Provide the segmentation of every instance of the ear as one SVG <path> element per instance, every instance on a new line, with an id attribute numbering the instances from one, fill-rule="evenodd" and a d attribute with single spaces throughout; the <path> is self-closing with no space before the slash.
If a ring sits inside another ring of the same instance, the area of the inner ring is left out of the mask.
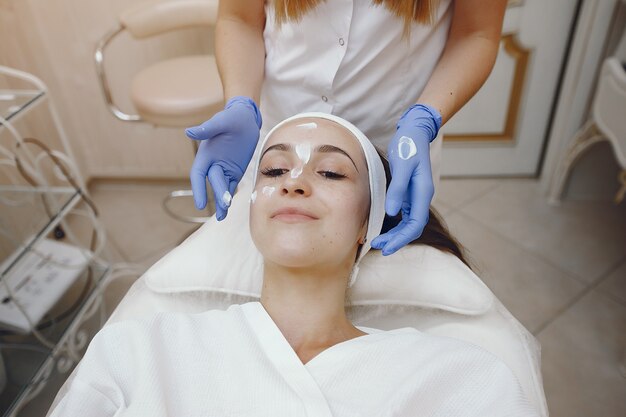
<path id="1" fill-rule="evenodd" d="M 366 237 L 367 231 L 367 222 L 368 224 L 367 220 L 362 227 L 359 233 L 359 237 L 358 242 L 359 245 L 363 245 L 367 241 Z"/>

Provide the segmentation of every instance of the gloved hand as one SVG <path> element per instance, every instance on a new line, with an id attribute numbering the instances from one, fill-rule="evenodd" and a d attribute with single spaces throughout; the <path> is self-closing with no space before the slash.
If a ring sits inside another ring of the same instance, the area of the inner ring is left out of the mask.
<path id="1" fill-rule="evenodd" d="M 186 129 L 185 133 L 190 138 L 196 140 L 203 140 L 200 144 L 190 172 L 190 178 L 196 209 L 203 209 L 207 203 L 206 179 L 207 175 L 214 193 L 216 204 L 216 217 L 218 221 L 223 220 L 226 216 L 232 197 L 238 184 L 246 170 L 252 157 L 259 138 L 262 122 L 261 115 L 254 101 L 248 97 L 242 96 L 237 96 L 228 100 L 223 111 L 216 114 L 210 119 L 200 125 Z"/>
<path id="2" fill-rule="evenodd" d="M 430 160 L 430 144 L 436 137 L 441 126 L 442 118 L 437 110 L 430 106 L 421 104 L 414 104 L 404 113 L 397 123 L 397 130 L 388 147 L 388 156 L 392 177 L 387 193 L 385 205 L 386 214 L 394 217 L 402 208 L 402 220 L 398 225 L 386 233 L 379 236 L 372 241 L 372 248 L 381 249 L 384 256 L 392 254 L 402 247 L 419 237 L 428 221 L 430 204 L 434 195 L 434 188 Z"/>

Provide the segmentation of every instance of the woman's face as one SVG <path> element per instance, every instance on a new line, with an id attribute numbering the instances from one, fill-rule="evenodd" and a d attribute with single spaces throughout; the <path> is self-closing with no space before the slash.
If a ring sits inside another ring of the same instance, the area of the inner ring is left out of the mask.
<path id="1" fill-rule="evenodd" d="M 250 223 L 251 234 L 254 242 L 266 261 L 289 267 L 305 267 L 318 265 L 351 267 L 355 260 L 358 245 L 365 239 L 370 200 L 367 167 L 363 152 L 357 140 L 347 129 L 336 123 L 326 119 L 309 118 L 293 121 L 283 126 L 274 132 L 263 148 L 255 188 L 251 198 Z"/>

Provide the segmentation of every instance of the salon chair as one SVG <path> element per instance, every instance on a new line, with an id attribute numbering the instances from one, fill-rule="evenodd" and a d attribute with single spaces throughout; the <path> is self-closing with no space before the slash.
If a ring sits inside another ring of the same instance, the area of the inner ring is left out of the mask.
<path id="1" fill-rule="evenodd" d="M 615 204 L 619 204 L 626 194 L 626 62 L 621 61 L 618 57 L 613 56 L 606 59 L 603 63 L 592 105 L 591 115 L 584 125 L 579 129 L 558 165 L 554 180 L 551 186 L 549 194 L 549 202 L 554 205 L 559 205 L 570 170 L 582 155 L 592 146 L 605 140 L 609 142 L 622 169 L 618 176 L 621 186 L 614 199 Z M 626 42 L 626 32 L 621 42 Z"/>
<path id="2" fill-rule="evenodd" d="M 409 245 L 390 257 L 383 257 L 378 250 L 369 252 L 361 263 L 358 278 L 350 293 L 349 317 L 356 325 L 387 330 L 405 327 L 413 327 L 430 334 L 459 339 L 480 346 L 503 360 L 517 377 L 527 397 L 542 417 L 547 417 L 548 413 L 540 369 L 540 346 L 534 336 L 517 321 L 473 271 L 454 256 L 425 245 Z M 215 309 L 225 310 L 229 305 L 258 300 L 261 288 L 262 260 L 252 241 L 247 224 L 249 213 L 249 193 L 240 192 L 234 196 L 228 215 L 221 223 L 212 218 L 154 265 L 133 284 L 110 316 L 105 326 L 123 320 L 141 319 L 162 311 L 192 313 Z M 73 373 L 60 391 L 56 401 L 61 397 L 73 378 Z M 245 177 L 239 185 L 251 190 L 250 179 Z"/>
<path id="3" fill-rule="evenodd" d="M 140 4 L 122 13 L 119 18 L 119 26 L 109 32 L 99 41 L 95 54 L 96 67 L 100 83 L 108 108 L 117 119 L 127 122 L 144 122 L 163 127 L 172 127 L 183 128 L 199 124 L 224 108 L 223 90 L 216 63 L 215 56 L 209 54 L 184 56 L 162 61 L 143 69 L 133 77 L 130 92 L 130 99 L 138 114 L 126 114 L 113 101 L 105 71 L 104 52 L 109 43 L 121 33 L 127 31 L 135 39 L 143 39 L 176 30 L 193 27 L 213 27 L 216 23 L 218 0 L 157 0 Z M 192 196 L 191 190 L 178 190 L 170 193 L 163 202 L 163 208 L 170 215 L 179 220 L 202 224 L 208 217 L 197 217 L 183 216 L 173 212 L 168 203 L 174 198 Z M 197 149 L 197 142 L 193 140 L 194 154 Z"/>

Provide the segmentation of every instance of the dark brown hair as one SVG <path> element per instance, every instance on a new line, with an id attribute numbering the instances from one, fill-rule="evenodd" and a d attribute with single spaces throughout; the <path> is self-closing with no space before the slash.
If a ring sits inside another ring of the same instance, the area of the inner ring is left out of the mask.
<path id="1" fill-rule="evenodd" d="M 456 256 L 467 266 L 472 269 L 465 255 L 464 249 L 461 245 L 450 233 L 438 214 L 432 206 L 429 210 L 429 219 L 420 237 L 409 244 L 419 244 L 431 246 L 445 252 L 451 253 Z M 400 213 L 393 217 L 386 214 L 380 234 L 385 233 L 400 223 L 402 218 Z M 381 158 L 385 170 L 386 182 L 386 187 L 389 187 L 391 179 L 391 173 L 389 163 L 380 150 L 377 150 Z"/>
<path id="2" fill-rule="evenodd" d="M 404 34 L 409 35 L 411 23 L 432 24 L 434 20 L 435 11 L 439 1 L 437 0 L 372 0 L 372 3 L 378 6 L 382 5 L 386 8 L 393 14 L 403 20 L 404 24 Z M 278 25 L 288 21 L 299 21 L 303 16 L 314 8 L 323 1 L 334 1 L 332 0 L 270 0 L 274 2 L 275 14 L 275 20 Z"/>

